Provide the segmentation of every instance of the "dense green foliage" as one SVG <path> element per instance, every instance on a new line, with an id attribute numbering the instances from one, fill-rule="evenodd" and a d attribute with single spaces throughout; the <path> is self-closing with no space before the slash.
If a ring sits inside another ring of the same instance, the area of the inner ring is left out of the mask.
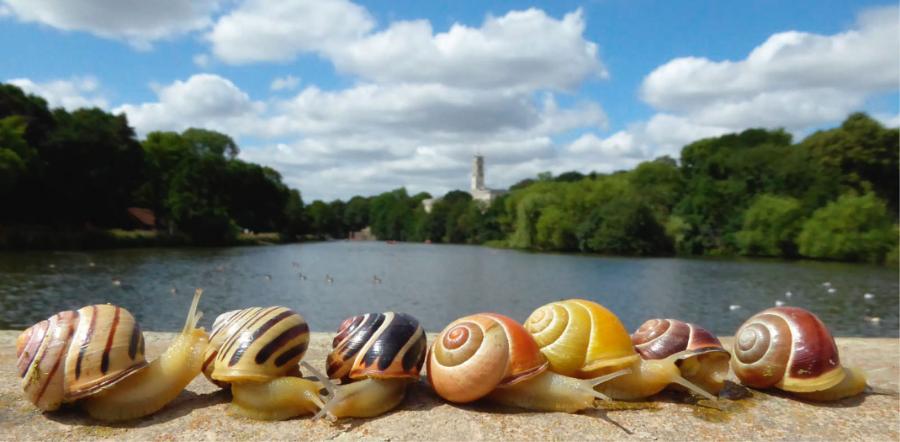
<path id="1" fill-rule="evenodd" d="M 680 162 L 666 156 L 640 164 L 633 169 L 610 174 L 567 172 L 554 177 L 549 171 L 511 186 L 509 192 L 488 205 L 474 200 L 468 192 L 453 191 L 434 200 L 429 212 L 423 207 L 428 193 L 410 195 L 402 188 L 376 195 L 304 205 L 299 191 L 286 187 L 275 170 L 238 160 L 239 147 L 225 134 L 199 129 L 178 132 L 152 132 L 139 142 L 124 115 L 112 115 L 99 109 L 51 110 L 41 98 L 25 94 L 14 86 L 0 84 L 0 205 L 0 232 L 20 225 L 60 232 L 131 227 L 125 207 L 152 208 L 160 226 L 170 237 L 186 237 L 200 244 L 232 243 L 241 229 L 259 232 L 279 232 L 288 240 L 299 237 L 342 238 L 367 227 L 380 240 L 486 244 L 533 250 L 630 255 L 736 255 L 812 258 L 897 263 L 898 165 L 900 133 L 860 113 L 850 115 L 840 127 L 817 132 L 796 144 L 784 130 L 755 129 L 696 141 L 682 148 Z M 21 235 L 23 244 L 30 242 L 30 231 Z"/>
<path id="2" fill-rule="evenodd" d="M 546 172 L 512 185 L 509 193 L 488 206 L 472 200 L 466 192 L 453 191 L 436 201 L 428 214 L 419 203 L 424 197 L 409 197 L 403 188 L 368 198 L 354 197 L 347 206 L 369 207 L 369 224 L 380 239 L 502 245 L 522 249 L 628 255 L 735 255 L 814 258 L 859 261 L 897 261 L 898 129 L 888 129 L 864 114 L 853 114 L 838 128 L 818 132 L 794 145 L 789 134 L 781 130 L 755 129 L 697 141 L 683 148 L 680 164 L 668 156 L 642 163 L 632 170 L 607 174 L 568 172 L 555 177 Z M 345 214 L 345 231 L 354 230 L 366 223 L 351 224 Z"/>
<path id="3" fill-rule="evenodd" d="M 0 205 L 0 222 L 9 243 L 10 232 L 28 246 L 28 238 L 43 232 L 69 232 L 55 236 L 65 238 L 64 242 L 47 246 L 106 242 L 89 239 L 103 234 L 95 233 L 78 239 L 78 233 L 101 229 L 128 228 L 136 226 L 125 210 L 131 206 L 153 209 L 158 225 L 173 238 L 182 238 L 181 233 L 197 244 L 219 244 L 235 242 L 239 230 L 282 232 L 291 237 L 305 232 L 303 204 L 299 192 L 287 188 L 275 170 L 235 159 L 240 150 L 228 135 L 201 129 L 189 129 L 181 133 L 151 132 L 143 142 L 139 141 L 124 115 L 113 115 L 99 109 L 81 109 L 71 112 L 61 109 L 50 110 L 44 100 L 10 85 L 0 85 Z M 162 238 L 159 243 L 169 243 L 171 238 Z"/>

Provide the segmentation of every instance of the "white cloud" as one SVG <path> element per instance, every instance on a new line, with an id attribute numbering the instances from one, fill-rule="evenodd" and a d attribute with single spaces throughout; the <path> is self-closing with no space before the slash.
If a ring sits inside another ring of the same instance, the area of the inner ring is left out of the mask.
<path id="1" fill-rule="evenodd" d="M 184 81 L 177 81 L 167 86 L 155 88 L 158 101 L 136 105 L 126 104 L 115 109 L 116 113 L 124 112 L 140 135 L 157 130 L 173 130 L 178 131 L 191 127 L 199 127 L 222 131 L 235 136 L 252 132 L 257 122 L 256 117 L 264 111 L 265 106 L 261 103 L 252 101 L 248 95 L 227 79 L 213 74 L 197 74 Z"/>
<path id="2" fill-rule="evenodd" d="M 51 108 L 61 107 L 71 111 L 82 107 L 97 107 L 105 109 L 110 105 L 100 90 L 99 82 L 93 76 L 76 77 L 66 80 L 55 80 L 44 82 L 38 82 L 25 78 L 17 78 L 6 81 L 29 93 L 40 96 L 46 100 Z"/>
<path id="3" fill-rule="evenodd" d="M 572 89 L 591 76 L 604 77 L 606 72 L 598 58 L 596 44 L 584 39 L 585 22 L 580 10 L 567 14 L 560 20 L 547 16 L 542 10 L 531 9 L 524 11 L 512 11 L 501 17 L 487 17 L 478 29 L 455 23 L 446 33 L 434 33 L 429 22 L 423 20 L 396 22 L 382 32 L 371 34 L 346 46 L 333 49 L 327 53 L 339 70 L 376 82 L 437 82 L 445 85 L 471 88 Z"/>
<path id="4" fill-rule="evenodd" d="M 856 28 L 833 35 L 822 35 L 792 31 L 774 34 L 740 61 L 715 61 L 698 57 L 688 57 L 675 59 L 659 67 L 646 77 L 641 88 L 642 98 L 657 109 L 685 116 L 694 123 L 739 128 L 755 126 L 781 126 L 795 130 L 818 124 L 833 122 L 860 108 L 871 94 L 896 90 L 900 84 L 900 27 L 897 7 L 868 10 L 860 15 Z"/>
<path id="5" fill-rule="evenodd" d="M 211 23 L 210 15 L 218 6 L 219 0 L 94 0 L 82 1 L 60 0 L 1 0 L 5 5 L 5 9 L 22 21 L 39 23 L 67 31 L 85 31 L 102 37 L 124 40 L 139 48 L 148 48 L 153 41 L 178 35 L 208 27 Z"/>
<path id="6" fill-rule="evenodd" d="M 300 79 L 292 75 L 288 75 L 283 77 L 277 77 L 271 82 L 270 86 L 270 90 L 274 91 L 291 90 L 295 89 L 300 83 Z"/>
<path id="7" fill-rule="evenodd" d="M 374 27 L 374 21 L 364 8 L 345 0 L 298 0 L 294 1 L 272 0 L 248 0 L 227 14 L 219 18 L 206 37 L 212 45 L 213 54 L 225 62 L 236 64 L 269 61 L 290 61 L 300 53 L 329 51 L 359 38 Z"/>
<path id="8" fill-rule="evenodd" d="M 382 31 L 374 32 L 375 22 L 364 8 L 346 1 L 307 1 L 251 0 L 221 18 L 207 35 L 215 55 L 226 62 L 238 64 L 265 61 L 288 61 L 303 53 L 315 53 L 333 62 L 338 70 L 375 83 L 434 83 L 461 88 L 574 89 L 587 77 L 606 77 L 606 72 L 598 58 L 596 44 L 584 39 L 585 20 L 580 10 L 568 14 L 558 20 L 537 9 L 510 12 L 501 17 L 487 17 L 478 29 L 455 23 L 447 32 L 435 33 L 427 20 L 396 21 Z"/>

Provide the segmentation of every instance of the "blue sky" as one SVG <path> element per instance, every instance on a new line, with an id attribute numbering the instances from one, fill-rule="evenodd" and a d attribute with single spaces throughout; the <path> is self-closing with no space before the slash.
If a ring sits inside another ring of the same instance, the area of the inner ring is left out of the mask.
<path id="1" fill-rule="evenodd" d="M 438 194 L 466 186 L 470 156 L 477 151 L 487 155 L 488 185 L 502 188 L 542 171 L 613 171 L 662 155 L 677 156 L 681 147 L 692 140 L 753 127 L 784 127 L 800 138 L 816 129 L 837 125 L 848 113 L 863 109 L 892 127 L 899 123 L 900 37 L 896 3 L 856 1 L 729 1 L 663 2 L 611 0 L 588 2 L 384 2 L 256 0 L 235 1 L 135 0 L 0 0 L 0 81 L 9 81 L 64 107 L 95 106 L 126 113 L 141 137 L 150 131 L 205 127 L 230 134 L 241 144 L 243 158 L 273 166 L 309 200 L 373 194 L 401 186 Z"/>

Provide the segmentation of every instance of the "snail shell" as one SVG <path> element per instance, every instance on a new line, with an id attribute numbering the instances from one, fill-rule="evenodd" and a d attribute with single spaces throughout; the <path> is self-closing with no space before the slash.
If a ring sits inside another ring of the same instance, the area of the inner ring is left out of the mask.
<path id="1" fill-rule="evenodd" d="M 458 319 L 447 326 L 433 343 L 428 359 L 428 380 L 438 394 L 449 401 L 461 403 L 474 401 L 487 395 L 498 387 L 511 385 L 535 377 L 548 369 L 548 363 L 527 331 L 513 319 L 499 314 L 481 313 Z"/>
<path id="2" fill-rule="evenodd" d="M 841 366 L 836 345 L 828 329 L 813 313 L 798 307 L 775 307 L 760 312 L 748 319 L 737 331 L 733 349 L 732 368 L 743 384 L 756 388 L 776 387 L 783 390 L 795 392 L 810 392 L 823 390 L 833 387 L 843 380 L 845 373 Z"/>
<path id="3" fill-rule="evenodd" d="M 724 388 L 724 381 L 728 374 L 730 353 L 724 349 L 716 336 L 698 325 L 671 319 L 652 319 L 645 322 L 631 337 L 635 348 L 642 358 L 652 360 L 663 359 L 681 352 L 678 364 L 682 376 L 712 394 L 716 394 Z"/>
<path id="4" fill-rule="evenodd" d="M 599 304 L 586 300 L 573 299 L 546 304 L 534 311 L 525 322 L 524 327 L 533 336 L 541 351 L 549 361 L 553 371 L 568 376 L 580 378 L 594 377 L 592 373 L 629 366 L 640 359 L 632 344 L 630 336 L 621 322 L 614 314 Z"/>
<path id="5" fill-rule="evenodd" d="M 404 313 L 385 312 L 354 316 L 343 321 L 332 344 L 333 350 L 327 357 L 327 376 L 332 379 L 340 379 L 345 382 L 367 378 L 403 378 L 418 379 L 421 368 L 424 362 L 427 348 L 425 332 L 414 317 Z"/>
<path id="6" fill-rule="evenodd" d="M 642 324 L 639 328 L 631 337 L 632 342 L 637 352 L 645 359 L 662 359 L 679 352 L 686 351 L 696 354 L 711 352 L 721 352 L 727 354 L 718 338 L 707 330 L 695 324 L 672 319 L 651 319 Z"/>
<path id="7" fill-rule="evenodd" d="M 306 352 L 310 338 L 308 325 L 301 315 L 288 308 L 275 306 L 266 308 L 254 307 L 224 313 L 215 320 L 208 347 L 204 356 L 203 371 L 207 378 L 223 387 L 233 381 L 248 381 L 261 382 L 287 375 L 298 374 L 298 362 Z"/>
<path id="8" fill-rule="evenodd" d="M 42 410 L 55 410 L 62 404 L 92 395 L 116 383 L 147 364 L 144 354 L 144 339 L 140 328 L 131 313 L 120 307 L 107 304 L 87 306 L 75 311 L 64 311 L 34 325 L 23 332 L 17 339 L 17 366 L 26 397 Z"/>

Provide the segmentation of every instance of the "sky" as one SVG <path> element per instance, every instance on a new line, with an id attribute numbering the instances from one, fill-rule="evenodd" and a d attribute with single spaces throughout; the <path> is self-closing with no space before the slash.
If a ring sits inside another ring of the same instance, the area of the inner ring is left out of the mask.
<path id="1" fill-rule="evenodd" d="M 756 127 L 787 129 L 798 140 L 818 129 L 835 127 L 851 112 L 864 111 L 891 127 L 900 126 L 900 12 L 895 1 L 674 1 L 619 0 L 522 2 L 514 1 L 181 0 L 0 0 L 0 79 L 46 98 L 51 106 L 69 109 L 94 106 L 125 115 L 142 140 L 146 133 L 200 127 L 227 133 L 239 143 L 242 159 L 271 166 L 308 201 L 375 194 L 404 186 L 411 193 L 426 191 L 436 196 L 467 187 L 473 154 L 484 154 L 488 187 L 504 188 L 545 171 L 613 172 L 666 154 L 677 159 L 682 147 L 695 140 Z"/>

